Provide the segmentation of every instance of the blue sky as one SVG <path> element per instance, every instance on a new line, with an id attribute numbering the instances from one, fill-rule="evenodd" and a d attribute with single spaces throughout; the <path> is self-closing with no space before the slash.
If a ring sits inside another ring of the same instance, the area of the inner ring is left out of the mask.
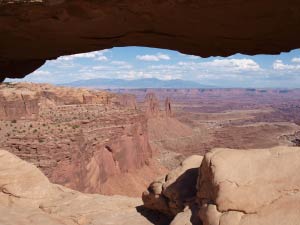
<path id="1" fill-rule="evenodd" d="M 143 78 L 176 79 L 192 80 L 203 84 L 221 87 L 254 87 L 258 88 L 271 87 L 294 88 L 300 87 L 300 50 L 296 50 L 278 55 L 262 55 L 250 56 L 238 54 L 226 58 L 220 57 L 201 58 L 196 56 L 185 55 L 178 52 L 162 49 L 139 47 L 123 47 L 93 52 L 61 57 L 55 60 L 48 61 L 45 65 L 25 78 L 16 81 L 23 81 L 59 84 L 83 79 L 106 78 L 136 79 Z"/>

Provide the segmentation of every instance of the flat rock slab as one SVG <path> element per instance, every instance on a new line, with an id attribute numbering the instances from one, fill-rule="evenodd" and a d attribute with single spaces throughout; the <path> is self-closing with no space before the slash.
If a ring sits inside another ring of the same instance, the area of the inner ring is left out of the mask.
<path id="1" fill-rule="evenodd" d="M 8 152 L 0 149 L 0 225 L 18 225 L 22 224 L 49 225 L 109 225 L 113 224 L 124 225 L 149 225 L 153 223 L 139 213 L 136 208 L 142 204 L 141 199 L 118 196 L 105 196 L 94 194 L 83 194 L 61 186 L 50 183 L 46 177 L 34 166 L 20 159 Z"/>

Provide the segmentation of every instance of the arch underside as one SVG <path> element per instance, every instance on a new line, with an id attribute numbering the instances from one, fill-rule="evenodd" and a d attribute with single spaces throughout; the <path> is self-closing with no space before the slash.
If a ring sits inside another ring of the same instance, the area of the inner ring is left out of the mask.
<path id="1" fill-rule="evenodd" d="M 257 54 L 276 54 L 300 47 L 300 2 L 296 0 L 254 0 L 250 1 L 242 0 L 97 0 L 30 0 L 0 0 L 0 74 L 1 80 L 7 78 L 23 77 L 37 69 L 48 59 L 54 59 L 60 56 L 123 46 L 144 46 L 176 50 L 183 53 L 196 55 L 204 57 L 215 56 L 227 56 L 237 53 L 252 55 Z"/>

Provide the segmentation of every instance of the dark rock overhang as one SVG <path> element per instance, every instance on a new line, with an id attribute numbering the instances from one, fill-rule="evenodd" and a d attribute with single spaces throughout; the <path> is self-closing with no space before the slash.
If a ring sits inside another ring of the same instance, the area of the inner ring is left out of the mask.
<path id="1" fill-rule="evenodd" d="M 7 77 L 22 77 L 38 68 L 48 59 L 54 59 L 60 56 L 92 51 L 121 46 L 145 46 L 176 50 L 183 53 L 196 55 L 204 57 L 215 56 L 227 56 L 237 53 L 252 55 L 257 54 L 276 54 L 300 47 L 300 0 L 163 0 L 0 0 L 0 74 L 1 80 Z"/>

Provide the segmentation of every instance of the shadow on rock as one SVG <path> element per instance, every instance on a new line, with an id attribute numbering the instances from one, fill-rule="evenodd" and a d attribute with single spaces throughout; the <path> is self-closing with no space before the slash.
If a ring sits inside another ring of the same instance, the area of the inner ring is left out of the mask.
<path id="1" fill-rule="evenodd" d="M 182 162 L 180 166 L 163 177 L 151 183 L 148 188 L 143 194 L 144 207 L 153 210 L 163 213 L 175 219 L 169 224 L 174 225 L 197 225 L 201 224 L 197 215 L 198 211 L 196 200 L 196 195 L 197 191 L 196 187 L 197 181 L 199 174 L 199 168 L 203 158 L 202 156 L 191 156 Z"/>
<path id="2" fill-rule="evenodd" d="M 171 222 L 173 218 L 173 217 L 167 215 L 154 210 L 149 209 L 143 206 L 139 206 L 137 207 L 136 208 L 137 212 L 138 212 L 143 216 L 149 220 L 147 221 L 149 221 L 155 225 L 169 225 Z"/>

